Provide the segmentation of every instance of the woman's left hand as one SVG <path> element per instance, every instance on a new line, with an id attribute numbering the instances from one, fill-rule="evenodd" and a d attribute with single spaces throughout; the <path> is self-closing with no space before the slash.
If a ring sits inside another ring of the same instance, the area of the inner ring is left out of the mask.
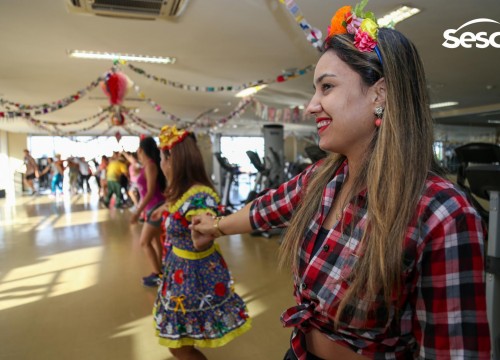
<path id="1" fill-rule="evenodd" d="M 130 220 L 130 224 L 137 224 L 139 219 L 139 213 L 137 212 L 133 212 L 131 215 Z"/>
<path id="2" fill-rule="evenodd" d="M 194 247 L 198 250 L 204 251 L 211 246 L 215 237 L 213 233 L 209 233 L 213 231 L 213 224 L 211 229 L 209 228 L 211 231 L 205 231 L 201 232 L 202 223 L 205 221 L 209 222 L 213 218 L 206 215 L 198 216 L 193 216 L 192 223 L 189 227 L 191 229 L 191 233 Z M 200 229 L 194 229 L 194 227 L 200 227 Z"/>

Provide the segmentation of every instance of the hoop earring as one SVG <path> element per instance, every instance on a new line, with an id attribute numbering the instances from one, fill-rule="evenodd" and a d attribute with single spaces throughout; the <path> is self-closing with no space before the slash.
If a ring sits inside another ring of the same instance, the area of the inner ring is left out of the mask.
<path id="1" fill-rule="evenodd" d="M 374 113 L 376 117 L 374 123 L 376 127 L 380 127 L 382 122 L 383 112 L 384 114 L 384 108 L 380 106 L 378 107 L 376 107 Z"/>

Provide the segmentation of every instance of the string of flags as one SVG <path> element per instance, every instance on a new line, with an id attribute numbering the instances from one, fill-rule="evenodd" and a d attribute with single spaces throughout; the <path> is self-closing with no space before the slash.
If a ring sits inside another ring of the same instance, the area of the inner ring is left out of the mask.
<path id="1" fill-rule="evenodd" d="M 103 122 L 111 114 L 111 125 L 105 132 L 115 126 L 122 126 L 128 133 L 133 132 L 125 123 L 124 113 L 134 123 L 148 132 L 159 130 L 160 128 L 144 120 L 121 105 L 127 91 L 132 85 L 138 96 L 158 112 L 165 116 L 167 120 L 178 122 L 184 121 L 175 115 L 168 112 L 159 104 L 152 99 L 146 97 L 139 87 L 132 82 L 127 76 L 119 71 L 118 64 L 125 65 L 134 72 L 143 76 L 171 87 L 188 91 L 203 92 L 233 92 L 264 84 L 281 83 L 304 75 L 314 70 L 314 65 L 309 65 L 301 69 L 288 70 L 272 78 L 253 81 L 237 85 L 202 86 L 186 84 L 162 78 L 147 72 L 143 69 L 122 60 L 117 60 L 112 67 L 84 88 L 59 100 L 44 104 L 32 105 L 0 98 L 0 106 L 6 107 L 7 111 L 0 111 L 0 117 L 5 119 L 21 117 L 40 129 L 53 134 L 70 136 L 74 134 L 94 128 Z M 59 122 L 36 119 L 35 116 L 47 114 L 64 108 L 81 99 L 100 84 L 110 101 L 111 105 L 95 114 L 78 120 Z M 291 123 L 307 120 L 300 107 L 288 108 L 290 107 L 279 108 L 268 106 L 253 98 L 244 98 L 229 115 L 215 121 L 215 126 L 222 126 L 234 117 L 239 116 L 252 104 L 257 117 L 265 121 Z M 319 51 L 323 44 L 321 31 L 310 25 L 294 0 L 279 0 L 286 8 L 304 33 L 308 42 Z M 96 122 L 82 129 L 69 131 L 64 131 L 58 128 L 81 124 L 95 119 L 99 118 Z M 193 123 L 185 121 L 192 128 L 201 125 L 205 126 L 210 124 L 204 119 L 200 119 Z"/>
<path id="2" fill-rule="evenodd" d="M 322 38 L 322 33 L 319 29 L 312 27 L 303 15 L 299 7 L 294 0 L 279 0 L 279 2 L 286 6 L 286 7 L 305 35 L 307 40 L 316 50 L 321 51 L 323 43 Z"/>
<path id="3" fill-rule="evenodd" d="M 10 106 L 16 108 L 16 111 L 2 112 L 0 110 L 0 118 L 5 117 L 13 117 L 20 116 L 18 117 L 34 116 L 46 114 L 62 109 L 75 102 L 81 99 L 95 88 L 109 76 L 112 70 L 108 70 L 107 72 L 100 76 L 94 81 L 92 81 L 89 85 L 73 94 L 67 96 L 62 99 L 45 104 L 31 105 L 0 98 L 0 106 Z"/>
<path id="4" fill-rule="evenodd" d="M 281 83 L 304 75 L 314 70 L 315 65 L 309 65 L 301 69 L 285 71 L 281 74 L 273 78 L 258 80 L 238 85 L 205 86 L 193 85 L 173 81 L 148 73 L 143 69 L 123 61 L 121 63 L 125 64 L 134 72 L 160 83 L 174 88 L 188 91 L 199 92 L 234 92 L 259 85 L 277 83 Z"/>

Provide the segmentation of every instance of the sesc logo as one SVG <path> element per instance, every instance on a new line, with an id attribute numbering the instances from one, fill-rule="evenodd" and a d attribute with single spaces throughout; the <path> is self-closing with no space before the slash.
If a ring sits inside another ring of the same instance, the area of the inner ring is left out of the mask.
<path id="1" fill-rule="evenodd" d="M 460 46 L 467 48 L 471 48 L 473 45 L 478 48 L 485 48 L 491 45 L 496 48 L 500 48 L 500 32 L 495 32 L 490 35 L 483 31 L 477 33 L 467 32 L 462 33 L 460 37 L 452 36 L 461 29 L 467 26 L 475 23 L 488 22 L 493 23 L 500 24 L 500 23 L 494 20 L 485 18 L 481 18 L 472 20 L 464 24 L 457 29 L 449 29 L 444 32 L 443 35 L 446 40 L 442 45 L 448 48 L 456 48 Z M 499 42 L 496 41 L 497 37 Z"/>

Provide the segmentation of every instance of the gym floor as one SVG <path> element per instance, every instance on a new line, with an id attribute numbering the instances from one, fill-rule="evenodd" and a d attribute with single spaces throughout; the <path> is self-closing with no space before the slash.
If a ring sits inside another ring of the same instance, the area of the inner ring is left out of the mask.
<path id="1" fill-rule="evenodd" d="M 157 290 L 141 286 L 141 277 L 151 272 L 139 244 L 140 225 L 128 225 L 129 211 L 99 208 L 97 194 L 81 194 L 73 196 L 65 195 L 53 199 L 46 195 L 0 199 L 0 359 L 73 359 L 101 359 L 142 360 L 173 359 L 168 350 L 159 344 L 154 334 L 151 311 Z M 268 360 L 281 359 L 289 345 L 290 329 L 282 328 L 279 318 L 282 311 L 293 304 L 291 277 L 287 271 L 277 271 L 278 236 L 269 238 L 233 235 L 218 240 L 235 281 L 235 289 L 247 303 L 253 321 L 251 330 L 222 348 L 202 350 L 209 359 L 245 360 L 250 359 Z"/>

